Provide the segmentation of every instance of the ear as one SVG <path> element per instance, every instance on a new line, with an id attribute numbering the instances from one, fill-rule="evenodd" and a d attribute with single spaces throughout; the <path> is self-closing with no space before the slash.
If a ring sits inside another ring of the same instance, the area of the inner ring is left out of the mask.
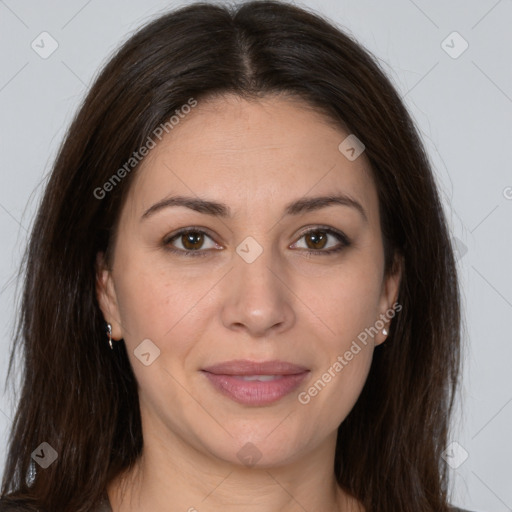
<path id="1" fill-rule="evenodd" d="M 96 260 L 96 293 L 98 302 L 104 318 L 107 323 L 111 324 L 112 328 L 112 338 L 118 340 L 124 337 L 121 326 L 118 303 L 111 270 L 107 266 L 104 253 L 99 251 Z"/>
<path id="2" fill-rule="evenodd" d="M 381 326 L 381 321 L 385 324 L 374 337 L 374 345 L 377 346 L 384 342 L 388 337 L 392 320 L 396 313 L 401 310 L 402 306 L 397 303 L 398 294 L 403 270 L 403 257 L 399 254 L 395 254 L 395 257 L 390 274 L 384 279 L 379 306 L 380 315 L 376 322 Z M 386 329 L 388 334 L 383 334 L 382 329 Z"/>

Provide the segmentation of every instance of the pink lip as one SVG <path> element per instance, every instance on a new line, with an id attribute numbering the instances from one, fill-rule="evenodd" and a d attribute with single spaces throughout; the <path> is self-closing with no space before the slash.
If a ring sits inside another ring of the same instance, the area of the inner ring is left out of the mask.
<path id="1" fill-rule="evenodd" d="M 245 360 L 234 360 L 211 366 L 201 370 L 213 386 L 224 395 L 239 403 L 255 406 L 268 405 L 286 396 L 299 386 L 302 381 L 308 376 L 309 370 L 305 367 L 281 361 L 254 362 Z M 243 380 L 243 376 L 254 376 L 256 375 L 275 375 L 276 379 L 269 381 L 249 381 Z"/>

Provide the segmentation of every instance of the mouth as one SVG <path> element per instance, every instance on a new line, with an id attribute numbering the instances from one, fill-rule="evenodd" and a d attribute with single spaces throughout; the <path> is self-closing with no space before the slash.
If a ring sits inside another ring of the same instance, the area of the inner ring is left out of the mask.
<path id="1" fill-rule="evenodd" d="M 311 371 L 306 367 L 282 361 L 255 362 L 244 360 L 235 360 L 214 365 L 201 370 L 216 391 L 238 403 L 251 406 L 262 406 L 274 403 L 288 395 L 304 381 Z"/>

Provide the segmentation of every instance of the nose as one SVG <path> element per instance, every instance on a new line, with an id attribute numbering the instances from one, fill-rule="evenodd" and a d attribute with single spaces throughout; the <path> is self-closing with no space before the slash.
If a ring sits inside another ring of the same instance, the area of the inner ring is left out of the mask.
<path id="1" fill-rule="evenodd" d="M 270 251 L 264 250 L 257 259 L 249 263 L 237 255 L 234 261 L 234 268 L 230 273 L 229 280 L 223 286 L 224 297 L 222 311 L 222 322 L 225 327 L 231 330 L 243 332 L 252 337 L 259 338 L 266 337 L 286 331 L 294 325 L 296 318 L 292 302 L 294 297 L 289 280 L 281 267 Z"/>

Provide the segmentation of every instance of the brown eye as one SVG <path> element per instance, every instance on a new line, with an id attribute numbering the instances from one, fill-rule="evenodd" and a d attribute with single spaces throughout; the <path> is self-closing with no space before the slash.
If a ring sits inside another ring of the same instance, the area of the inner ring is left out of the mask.
<path id="1" fill-rule="evenodd" d="M 324 248 L 327 242 L 328 236 L 325 231 L 321 231 L 317 230 L 318 231 L 311 231 L 304 236 L 306 241 L 311 241 L 311 243 L 306 242 L 309 249 L 319 250 Z"/>
<path id="2" fill-rule="evenodd" d="M 184 248 L 188 250 L 195 250 L 200 249 L 204 241 L 204 237 L 203 233 L 197 232 L 188 232 L 180 235 L 180 240 Z"/>
<path id="3" fill-rule="evenodd" d="M 316 228 L 305 232 L 304 232 L 299 240 L 305 239 L 305 247 L 300 247 L 297 242 L 292 246 L 294 247 L 304 249 L 307 254 L 313 254 L 324 255 L 338 252 L 351 245 L 351 243 L 346 235 L 338 231 L 331 228 Z M 333 238 L 339 242 L 337 245 L 329 244 L 329 238 Z"/>
<path id="4" fill-rule="evenodd" d="M 186 256 L 205 256 L 210 252 L 205 249 L 219 248 L 219 246 L 213 241 L 211 237 L 201 230 L 189 228 L 189 229 L 182 230 L 170 237 L 164 240 L 164 246 L 173 253 Z M 205 243 L 209 238 L 210 242 L 210 246 L 204 247 Z"/>

